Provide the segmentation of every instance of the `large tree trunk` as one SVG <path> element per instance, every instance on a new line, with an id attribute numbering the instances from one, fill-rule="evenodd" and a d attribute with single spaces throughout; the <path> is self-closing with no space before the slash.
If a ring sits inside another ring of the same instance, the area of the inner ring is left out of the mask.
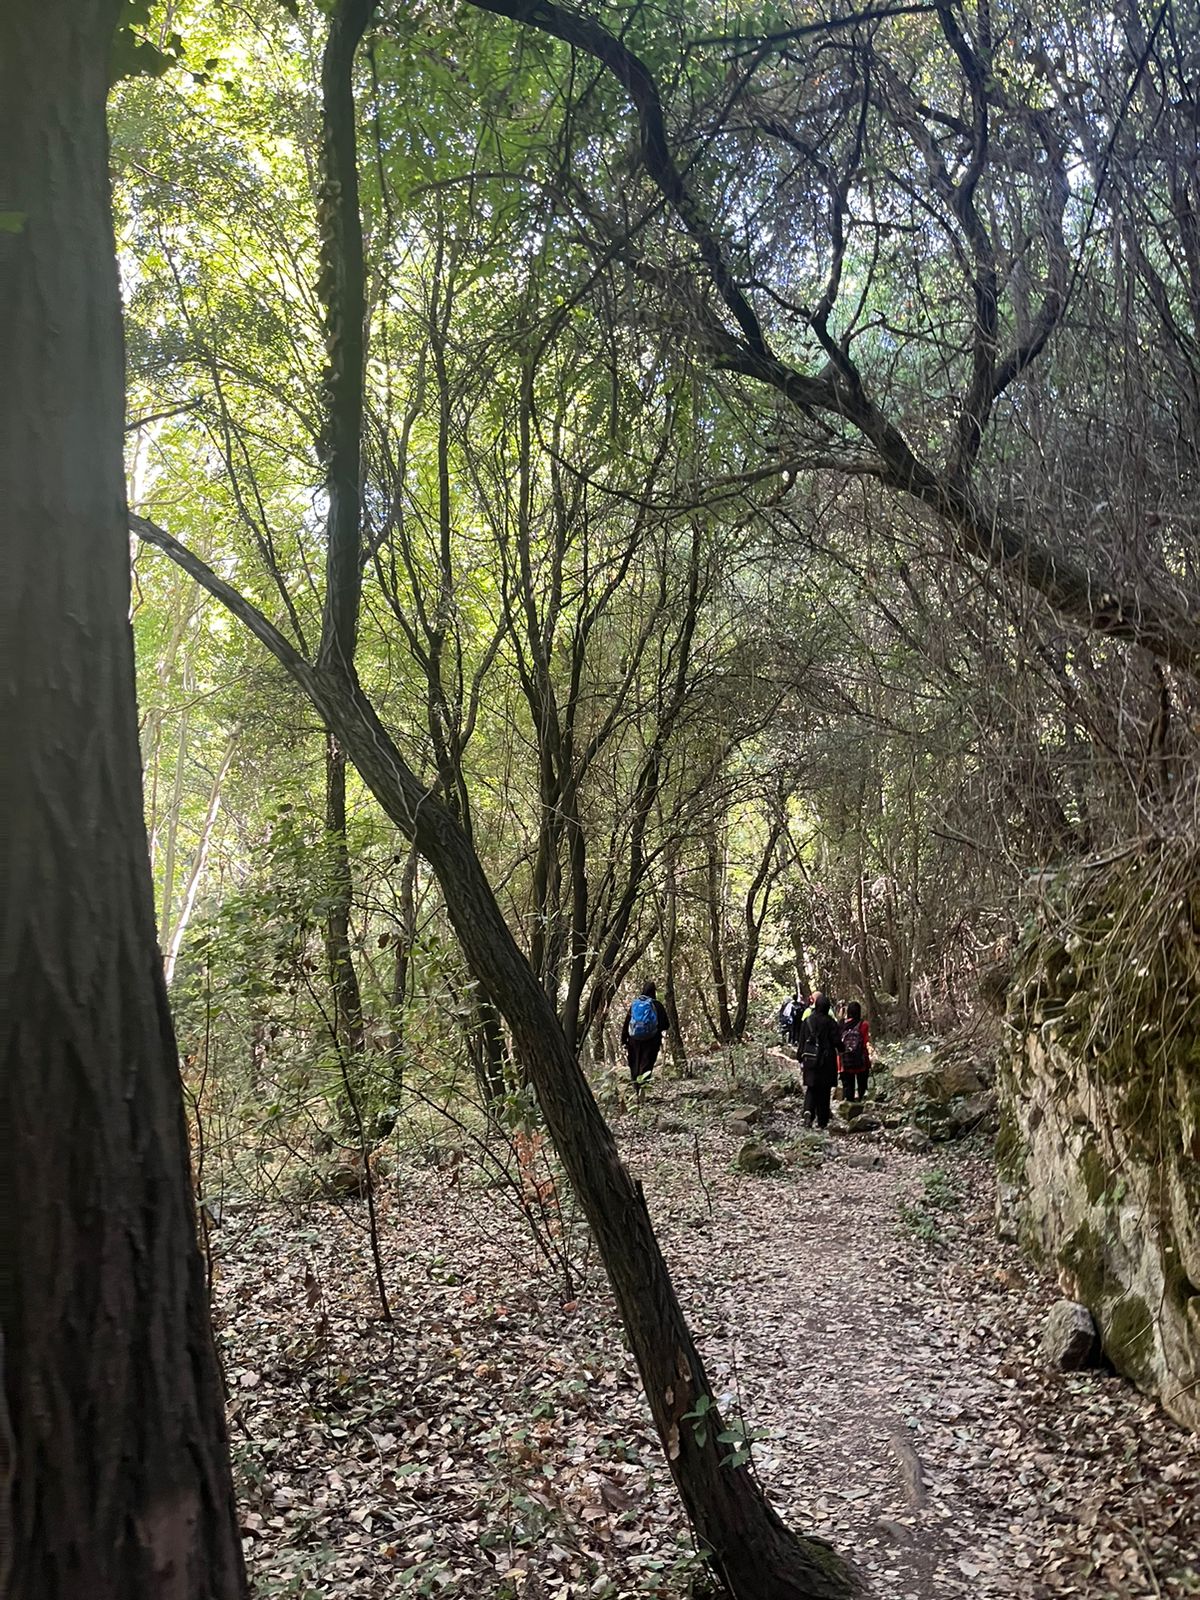
<path id="1" fill-rule="evenodd" d="M 17 219 L 0 233 L 0 500 L 5 567 L 0 596 L 6 782 L 0 786 L 0 995 L 0 1210 L 0 1287 L 4 1362 L 0 1446 L 4 1455 L 0 1588 L 10 1600 L 232 1600 L 246 1592 L 225 1441 L 221 1385 L 209 1325 L 204 1271 L 196 1241 L 181 1090 L 156 931 L 142 804 L 129 607 L 129 569 L 122 466 L 123 366 L 117 274 L 109 210 L 105 102 L 117 0 L 6 0 L 0 14 L 0 204 Z"/>

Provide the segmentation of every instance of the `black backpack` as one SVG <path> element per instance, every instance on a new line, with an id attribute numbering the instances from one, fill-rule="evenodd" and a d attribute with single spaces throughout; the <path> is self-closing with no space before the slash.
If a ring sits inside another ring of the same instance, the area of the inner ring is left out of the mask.
<path id="1" fill-rule="evenodd" d="M 814 1011 L 809 1013 L 801 1024 L 800 1041 L 798 1056 L 800 1062 L 809 1066 L 815 1066 L 824 1054 L 822 1037 L 817 1025 L 820 1020 L 819 1014 Z"/>
<path id="2" fill-rule="evenodd" d="M 867 1061 L 861 1026 L 858 1022 L 849 1022 L 844 1025 L 841 1036 L 840 1052 L 842 1061 L 843 1072 L 856 1072 L 864 1070 L 867 1066 Z"/>

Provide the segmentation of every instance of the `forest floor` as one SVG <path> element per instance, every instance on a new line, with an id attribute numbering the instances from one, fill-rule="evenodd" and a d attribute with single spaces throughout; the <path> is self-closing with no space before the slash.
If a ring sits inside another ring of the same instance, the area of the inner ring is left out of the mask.
<path id="1" fill-rule="evenodd" d="M 1058 1293 L 993 1233 L 993 1179 L 985 1150 L 961 1144 L 912 1155 L 888 1133 L 810 1139 L 793 1112 L 777 1115 L 772 1131 L 785 1168 L 769 1178 L 739 1174 L 727 1100 L 702 1098 L 714 1085 L 658 1083 L 647 1105 L 616 1117 L 617 1138 L 644 1190 L 722 1408 L 744 1416 L 762 1483 L 792 1526 L 827 1537 L 857 1562 L 879 1600 L 1082 1596 L 1092 1600 L 1152 1600 L 1200 1593 L 1200 1444 L 1113 1374 L 1051 1372 L 1038 1361 L 1041 1315 Z M 417 1166 L 414 1153 L 380 1189 L 381 1233 L 392 1322 L 380 1320 L 362 1202 L 234 1210 L 221 1230 L 217 1291 L 247 1552 L 257 1595 L 319 1600 L 418 1595 L 520 1600 L 686 1596 L 701 1575 L 598 1264 L 585 1258 L 569 1282 L 540 1253 L 511 1191 L 468 1165 Z M 870 1150 L 882 1166 L 851 1164 Z"/>

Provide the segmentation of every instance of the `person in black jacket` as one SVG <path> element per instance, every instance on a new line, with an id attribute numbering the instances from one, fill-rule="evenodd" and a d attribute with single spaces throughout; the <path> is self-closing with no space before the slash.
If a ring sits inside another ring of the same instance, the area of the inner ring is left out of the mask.
<path id="1" fill-rule="evenodd" d="M 799 1035 L 803 1014 L 807 1003 L 798 990 L 794 996 L 790 996 L 783 1002 L 778 1015 L 778 1025 L 782 1043 L 794 1045 L 799 1044 Z"/>
<path id="2" fill-rule="evenodd" d="M 831 1114 L 831 1095 L 837 1081 L 841 1030 L 831 1014 L 830 1000 L 824 993 L 818 993 L 814 996 L 812 1009 L 805 1017 L 801 1027 L 798 1053 L 805 1089 L 804 1124 L 810 1128 L 814 1122 L 823 1129 L 828 1125 Z"/>
<path id="3" fill-rule="evenodd" d="M 630 1006 L 621 1029 L 621 1043 L 626 1049 L 631 1079 L 640 1092 L 654 1067 L 660 1051 L 663 1035 L 670 1031 L 670 1019 L 666 1008 L 657 1000 L 655 982 L 647 982 L 639 995 Z"/>

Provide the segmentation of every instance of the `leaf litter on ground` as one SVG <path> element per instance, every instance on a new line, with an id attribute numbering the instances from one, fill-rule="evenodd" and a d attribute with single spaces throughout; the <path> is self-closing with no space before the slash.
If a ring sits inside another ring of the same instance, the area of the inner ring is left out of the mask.
<path id="1" fill-rule="evenodd" d="M 802 1133 L 794 1113 L 773 1118 L 784 1170 L 771 1178 L 739 1174 L 719 1106 L 686 1083 L 658 1085 L 653 1102 L 616 1120 L 623 1153 L 644 1187 L 678 1289 L 726 1417 L 741 1419 L 763 1487 L 793 1527 L 830 1539 L 856 1562 L 875 1594 L 903 1600 L 1008 1596 L 1121 1600 L 1200 1594 L 1200 1444 L 1114 1374 L 1049 1372 L 1038 1360 L 1041 1315 L 1057 1293 L 1013 1248 L 997 1242 L 992 1221 L 993 1178 L 986 1151 L 957 1146 L 911 1155 L 886 1132 L 820 1141 Z M 568 1285 L 550 1268 L 525 1225 L 482 1176 L 447 1175 L 402 1157 L 378 1196 L 392 1323 L 380 1321 L 362 1206 L 315 1203 L 230 1217 L 221 1233 L 216 1299 L 246 1553 L 256 1595 L 322 1600 L 415 1595 L 560 1600 L 687 1596 L 701 1573 L 607 1288 L 586 1239 L 576 1241 L 582 1272 Z M 882 1168 L 850 1166 L 848 1144 L 882 1152 Z M 939 1196 L 936 1229 L 912 1225 Z"/>

